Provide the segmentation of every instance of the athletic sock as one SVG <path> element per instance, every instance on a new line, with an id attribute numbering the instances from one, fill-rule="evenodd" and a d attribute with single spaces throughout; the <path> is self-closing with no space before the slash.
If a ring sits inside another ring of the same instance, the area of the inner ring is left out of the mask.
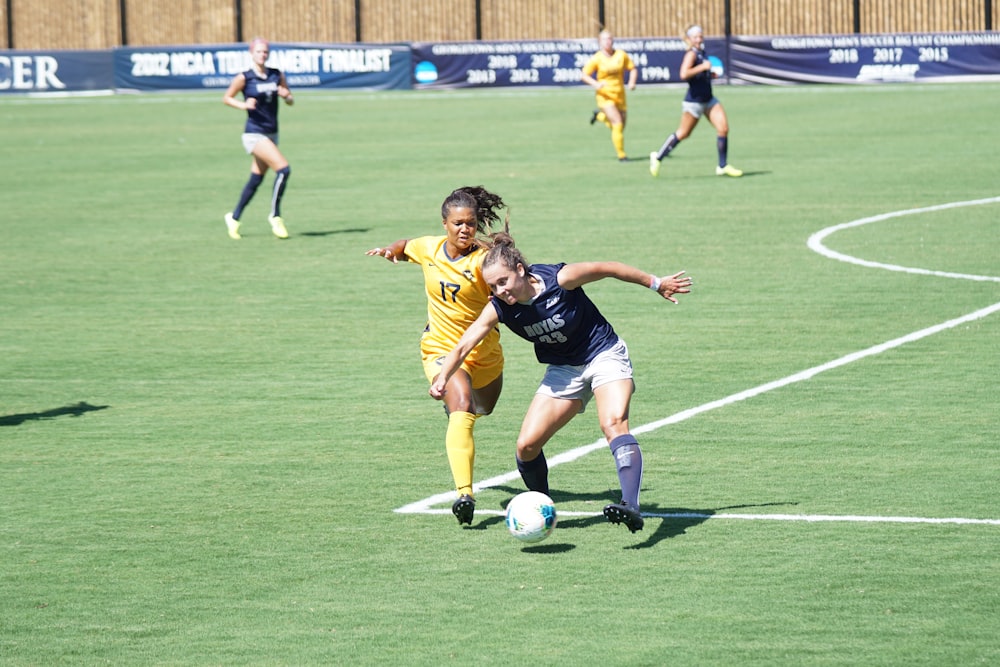
<path id="1" fill-rule="evenodd" d="M 528 490 L 541 492 L 549 495 L 548 474 L 548 465 L 543 451 L 535 459 L 528 461 L 523 461 L 518 457 L 516 457 L 517 468 Z"/>
<path id="2" fill-rule="evenodd" d="M 280 217 L 280 212 L 281 201 L 290 175 L 290 166 L 286 166 L 276 172 L 275 179 L 272 190 L 271 209 L 271 217 Z"/>
<path id="3" fill-rule="evenodd" d="M 672 133 L 663 144 L 657 153 L 657 159 L 661 160 L 667 156 L 676 146 L 680 142 L 675 133 Z"/>
<path id="4" fill-rule="evenodd" d="M 454 481 L 456 489 L 459 495 L 472 495 L 473 469 L 475 454 L 475 446 L 473 432 L 476 416 L 467 412 L 454 412 L 449 415 L 449 421 L 446 433 L 446 451 Z"/>
<path id="5" fill-rule="evenodd" d="M 252 198 L 263 179 L 262 174 L 251 173 L 251 174 L 242 191 L 238 203 L 232 213 L 234 219 L 239 220 L 243 210 Z"/>
<path id="6" fill-rule="evenodd" d="M 615 438 L 608 444 L 614 456 L 621 488 L 623 502 L 634 508 L 639 508 L 639 494 L 641 485 L 643 468 L 642 456 L 638 442 L 630 433 Z"/>
<path id="7" fill-rule="evenodd" d="M 726 136 L 717 136 L 717 146 L 719 163 L 718 164 L 719 167 L 724 167 L 727 165 L 728 139 Z"/>
<path id="8" fill-rule="evenodd" d="M 611 134 L 612 142 L 615 148 L 618 158 L 621 159 L 626 157 L 624 146 L 623 124 L 619 123 L 611 125 Z"/>

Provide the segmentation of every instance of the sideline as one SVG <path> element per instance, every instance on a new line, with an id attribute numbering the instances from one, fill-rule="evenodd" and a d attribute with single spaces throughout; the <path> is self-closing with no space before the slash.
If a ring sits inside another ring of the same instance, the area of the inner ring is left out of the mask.
<path id="1" fill-rule="evenodd" d="M 759 386 L 676 413 L 663 419 L 632 428 L 632 433 L 638 436 L 686 420 L 699 414 L 723 407 L 811 378 L 819 374 L 988 316 L 1000 310 L 999 302 L 963 316 L 934 325 Z M 812 250 L 831 259 L 873 268 L 965 280 L 1000 282 L 1000 277 L 943 272 L 867 261 L 830 250 L 823 243 L 824 239 L 837 231 L 897 217 L 960 207 L 1000 203 L 1000 197 L 988 198 L 892 212 L 828 227 L 810 236 L 806 245 Z M 647 513 L 642 516 L 660 518 L 726 519 L 801 521 L 835 521 L 913 523 L 947 523 L 1000 525 L 1000 519 L 936 518 L 767 514 L 739 514 Z M 451 514 L 449 509 L 433 509 L 434 505 L 449 502 L 454 498 L 454 491 L 448 491 L 396 508 L 394 513 Z M 559 454 L 548 459 L 549 468 L 573 461 L 608 445 L 602 437 L 598 441 Z M 519 473 L 515 470 L 472 485 L 475 492 L 519 479 Z M 596 516 L 600 513 L 576 512 L 559 512 L 567 516 Z M 477 510 L 477 514 L 502 514 L 501 511 Z"/>

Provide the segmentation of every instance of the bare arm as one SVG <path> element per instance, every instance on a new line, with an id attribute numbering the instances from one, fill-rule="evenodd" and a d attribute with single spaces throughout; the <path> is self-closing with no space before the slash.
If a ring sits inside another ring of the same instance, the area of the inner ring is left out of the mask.
<path id="1" fill-rule="evenodd" d="M 680 69 L 680 78 L 685 81 L 702 72 L 711 70 L 712 64 L 707 60 L 698 66 L 694 66 L 695 57 L 695 53 L 689 49 L 684 55 Z"/>
<path id="2" fill-rule="evenodd" d="M 443 359 L 440 372 L 431 385 L 429 393 L 434 399 L 443 400 L 445 393 L 445 388 L 450 378 L 459 368 L 467 356 L 499 323 L 499 317 L 492 303 L 488 303 L 479 316 L 468 328 L 452 351 Z"/>
<path id="3" fill-rule="evenodd" d="M 681 271 L 672 275 L 661 277 L 623 263 L 614 261 L 604 261 L 600 262 L 584 262 L 567 264 L 559 271 L 557 278 L 560 286 L 566 289 L 574 289 L 588 283 L 610 277 L 626 282 L 637 284 L 654 290 L 664 298 L 676 304 L 678 300 L 672 295 L 690 293 L 691 279 Z"/>
<path id="4" fill-rule="evenodd" d="M 365 255 L 372 256 L 380 256 L 385 258 L 393 263 L 398 263 L 399 260 L 406 259 L 405 249 L 408 239 L 401 239 L 385 247 L 379 247 L 366 251 Z"/>
<path id="5" fill-rule="evenodd" d="M 630 71 L 628 85 L 629 90 L 635 90 L 637 82 L 638 76 L 638 67 L 633 67 Z"/>
<path id="6" fill-rule="evenodd" d="M 248 110 L 256 107 L 256 100 L 252 98 L 245 101 L 237 99 L 236 95 L 245 88 L 245 75 L 241 73 L 235 76 L 224 94 L 223 99 L 224 104 L 237 109 L 244 110 Z"/>
<path id="7" fill-rule="evenodd" d="M 280 97 L 284 99 L 287 105 L 291 105 L 294 104 L 294 98 L 288 86 L 284 73 L 281 73 L 277 93 Z"/>

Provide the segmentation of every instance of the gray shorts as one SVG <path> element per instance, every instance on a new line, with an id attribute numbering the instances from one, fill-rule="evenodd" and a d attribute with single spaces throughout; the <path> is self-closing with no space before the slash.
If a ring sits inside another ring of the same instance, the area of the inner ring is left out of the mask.
<path id="1" fill-rule="evenodd" d="M 276 146 L 278 143 L 278 134 L 244 133 L 242 137 L 243 144 L 245 149 L 248 154 L 252 154 L 255 147 L 258 142 L 266 138 L 271 140 Z"/>
<path id="2" fill-rule="evenodd" d="M 682 103 L 682 111 L 691 114 L 694 118 L 699 119 L 714 106 L 720 102 L 713 96 L 707 103 L 703 103 L 684 101 Z"/>
<path id="3" fill-rule="evenodd" d="M 557 398 L 570 400 L 577 399 L 582 401 L 580 413 L 584 412 L 593 394 L 593 389 L 609 382 L 633 378 L 633 371 L 626 344 L 620 338 L 615 345 L 601 353 L 586 365 L 561 365 L 553 364 L 548 366 L 536 393 Z"/>

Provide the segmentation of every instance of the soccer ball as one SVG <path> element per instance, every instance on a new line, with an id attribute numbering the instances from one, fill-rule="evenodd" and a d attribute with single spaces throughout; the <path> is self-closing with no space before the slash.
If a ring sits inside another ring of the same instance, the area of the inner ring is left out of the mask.
<path id="1" fill-rule="evenodd" d="M 531 543 L 539 542 L 547 538 L 557 525 L 557 513 L 552 499 L 544 493 L 533 491 L 528 491 L 517 495 L 509 503 L 506 510 L 506 524 L 509 531 L 514 537 L 524 542 Z"/>

